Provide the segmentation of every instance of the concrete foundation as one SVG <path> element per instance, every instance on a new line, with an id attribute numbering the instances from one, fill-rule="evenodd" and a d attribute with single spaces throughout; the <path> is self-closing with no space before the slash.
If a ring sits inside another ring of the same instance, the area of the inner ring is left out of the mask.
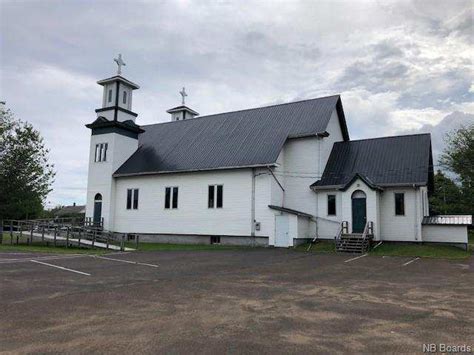
<path id="1" fill-rule="evenodd" d="M 221 236 L 199 235 L 185 235 L 163 234 L 138 234 L 129 234 L 129 239 L 134 239 L 133 236 L 138 235 L 140 243 L 154 243 L 177 244 L 211 244 L 211 237 L 221 239 L 215 244 L 224 245 L 247 246 L 265 247 L 268 246 L 268 237 L 264 237 L 258 236 L 259 237 L 243 236 Z"/>

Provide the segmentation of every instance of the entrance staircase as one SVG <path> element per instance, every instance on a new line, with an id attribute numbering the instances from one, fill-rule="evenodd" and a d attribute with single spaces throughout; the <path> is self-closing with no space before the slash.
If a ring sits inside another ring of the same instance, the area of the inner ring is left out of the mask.
<path id="1" fill-rule="evenodd" d="M 373 238 L 373 222 L 368 221 L 365 226 L 363 233 L 348 233 L 348 222 L 344 220 L 341 224 L 338 234 L 335 238 L 335 244 L 336 252 L 341 253 L 363 253 L 367 252 L 370 248 Z"/>

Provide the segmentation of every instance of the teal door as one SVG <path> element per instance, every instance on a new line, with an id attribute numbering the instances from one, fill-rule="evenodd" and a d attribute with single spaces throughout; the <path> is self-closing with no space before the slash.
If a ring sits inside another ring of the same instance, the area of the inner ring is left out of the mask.
<path id="1" fill-rule="evenodd" d="M 363 233 L 365 227 L 366 221 L 366 198 L 352 198 L 352 233 Z"/>
<path id="2" fill-rule="evenodd" d="M 102 201 L 102 197 L 99 193 L 95 195 L 94 202 L 93 221 L 94 225 L 100 225 L 101 221 Z"/>

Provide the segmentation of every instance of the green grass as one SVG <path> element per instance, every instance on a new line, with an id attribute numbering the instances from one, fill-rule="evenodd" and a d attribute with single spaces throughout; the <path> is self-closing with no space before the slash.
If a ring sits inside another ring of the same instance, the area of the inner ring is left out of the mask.
<path id="1" fill-rule="evenodd" d="M 469 249 L 472 251 L 474 251 L 474 229 L 470 230 L 468 230 L 468 241 Z"/>
<path id="2" fill-rule="evenodd" d="M 335 248 L 334 241 L 328 241 L 322 240 L 324 241 L 319 241 L 313 245 L 312 246 L 310 250 L 310 252 L 317 253 L 335 253 Z M 304 243 L 306 244 L 302 244 L 295 247 L 294 250 L 298 251 L 302 251 L 306 252 L 308 248 L 309 244 L 310 243 Z"/>
<path id="3" fill-rule="evenodd" d="M 231 250 L 256 249 L 256 247 L 233 246 L 229 245 L 205 244 L 177 244 L 155 243 L 140 243 L 137 250 L 142 251 L 208 251 Z M 125 243 L 125 247 L 136 248 L 136 244 L 132 242 L 128 243 Z"/>
<path id="4" fill-rule="evenodd" d="M 435 258 L 458 259 L 468 258 L 470 256 L 470 252 L 457 247 L 444 245 L 418 244 L 387 243 L 384 243 L 375 249 L 370 251 L 368 254 L 382 256 L 401 256 L 420 257 Z"/>

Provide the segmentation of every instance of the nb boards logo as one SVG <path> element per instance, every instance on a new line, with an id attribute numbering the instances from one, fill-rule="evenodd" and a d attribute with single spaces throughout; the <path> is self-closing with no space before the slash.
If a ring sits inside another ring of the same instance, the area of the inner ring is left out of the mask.
<path id="1" fill-rule="evenodd" d="M 440 344 L 431 343 L 429 344 L 423 344 L 423 353 L 470 353 L 474 352 L 472 346 L 464 344 L 460 345 L 453 345 L 440 343 Z"/>

